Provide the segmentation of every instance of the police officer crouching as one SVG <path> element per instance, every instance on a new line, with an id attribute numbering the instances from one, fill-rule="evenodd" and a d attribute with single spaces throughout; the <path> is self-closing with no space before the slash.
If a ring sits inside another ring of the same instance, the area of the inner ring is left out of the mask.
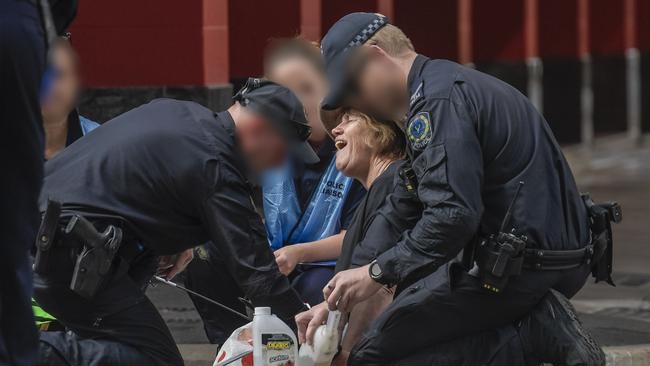
<path id="1" fill-rule="evenodd" d="M 37 241 L 35 268 L 35 297 L 39 304 L 68 328 L 70 332 L 46 332 L 41 334 L 40 365 L 182 365 L 183 361 L 166 325 L 143 291 L 157 267 L 157 256 L 175 254 L 210 240 L 218 246 L 230 274 L 255 306 L 271 306 L 277 314 L 288 322 L 304 307 L 286 278 L 279 271 L 265 235 L 264 226 L 251 201 L 247 174 L 280 164 L 289 149 L 310 164 L 318 160 L 306 141 L 310 133 L 303 107 L 295 95 L 283 86 L 259 79 L 251 79 L 235 97 L 236 103 L 226 111 L 215 113 L 195 103 L 168 99 L 155 100 L 112 119 L 84 138 L 75 142 L 47 163 L 41 202 L 43 217 Z"/>
<path id="2" fill-rule="evenodd" d="M 321 108 L 330 110 L 347 104 L 383 120 L 404 120 L 412 172 L 418 196 L 425 208 L 421 219 L 394 247 L 378 255 L 370 265 L 338 273 L 324 290 L 330 309 L 348 310 L 385 286 L 397 285 L 399 294 L 351 352 L 349 365 L 502 364 L 538 364 L 544 362 L 566 365 L 605 365 L 604 353 L 584 329 L 567 299 L 579 291 L 591 271 L 597 279 L 611 282 L 611 222 L 622 218 L 618 205 L 597 205 L 579 194 L 572 173 L 546 121 L 523 94 L 498 79 L 450 61 L 430 59 L 416 53 L 408 37 L 380 14 L 354 13 L 341 18 L 321 41 L 331 89 Z M 494 362 L 499 349 L 514 350 L 513 343 L 519 344 L 518 351 Z M 495 345 L 487 336 L 492 329 L 505 341 Z M 452 347 L 441 347 L 441 343 L 456 340 Z M 463 250 L 464 263 L 454 260 Z"/>

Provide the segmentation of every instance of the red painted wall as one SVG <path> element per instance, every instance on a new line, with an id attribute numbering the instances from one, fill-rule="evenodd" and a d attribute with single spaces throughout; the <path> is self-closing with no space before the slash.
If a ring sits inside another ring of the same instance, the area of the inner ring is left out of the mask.
<path id="1" fill-rule="evenodd" d="M 475 0 L 473 4 L 473 11 L 474 27 L 473 32 L 474 58 L 476 62 L 489 61 L 515 61 L 520 60 L 524 57 L 523 12 L 523 1 L 517 0 L 493 0 L 489 1 Z"/>
<path id="2" fill-rule="evenodd" d="M 638 28 L 637 33 L 639 48 L 644 51 L 650 51 L 650 0 L 638 0 L 638 4 L 637 19 L 636 23 Z"/>
<path id="3" fill-rule="evenodd" d="M 393 23 L 402 29 L 412 41 L 417 51 L 422 54 L 434 58 L 456 59 L 458 55 L 457 48 L 458 39 L 457 24 L 457 0 L 422 1 L 402 0 L 394 2 L 394 16 Z"/>
<path id="4" fill-rule="evenodd" d="M 352 12 L 377 12 L 377 0 L 322 0 L 322 35 L 324 35 L 331 26 L 338 20 L 345 15 Z"/>
<path id="5" fill-rule="evenodd" d="M 269 41 L 273 38 L 297 36 L 300 32 L 300 0 L 276 0 L 270 1 L 248 0 L 231 0 L 229 12 L 230 22 L 230 79 L 262 75 L 262 66 L 263 52 Z"/>
<path id="6" fill-rule="evenodd" d="M 542 0 L 539 7 L 539 18 L 540 56 L 547 58 L 555 58 L 578 57 L 578 47 L 577 2 L 574 0 Z"/>
<path id="7" fill-rule="evenodd" d="M 78 16 L 71 28 L 73 43 L 80 55 L 85 72 L 85 81 L 91 86 L 158 85 L 202 84 L 225 81 L 222 74 L 217 72 L 204 73 L 203 62 L 204 57 L 203 50 L 204 29 L 203 2 L 212 3 L 212 13 L 226 0 L 186 0 L 181 7 L 176 0 L 114 0 L 110 1 L 80 1 Z M 228 30 L 209 29 L 206 34 L 210 42 L 223 41 L 223 32 Z M 213 23 L 223 22 L 216 13 L 207 19 Z M 212 57 L 217 57 L 214 47 L 211 47 Z M 204 24 L 209 27 L 215 24 Z"/>
<path id="8" fill-rule="evenodd" d="M 91 87 L 166 85 L 207 85 L 225 83 L 237 78 L 261 74 L 263 50 L 270 38 L 297 35 L 307 18 L 301 16 L 301 4 L 311 3 L 320 10 L 313 15 L 322 22 L 318 26 L 322 35 L 341 16 L 354 11 L 378 11 L 378 0 L 280 0 L 270 1 L 248 0 L 184 0 L 181 4 L 176 0 L 81 0 L 78 16 L 72 27 L 73 44 L 80 54 L 86 82 Z M 516 61 L 524 59 L 524 0 L 474 0 L 472 9 L 473 27 L 472 32 L 474 61 Z M 392 20 L 410 36 L 418 51 L 431 57 L 456 59 L 458 55 L 457 0 L 420 1 L 416 0 L 392 0 Z M 577 57 L 577 0 L 539 0 L 540 54 L 544 57 Z M 590 0 L 589 16 L 591 33 L 588 41 L 594 54 L 621 54 L 624 48 L 623 35 L 623 11 L 622 0 Z M 650 50 L 650 0 L 638 0 L 638 43 L 641 50 Z"/>
<path id="9" fill-rule="evenodd" d="M 229 49 L 230 20 L 227 12 L 228 6 L 228 0 L 202 0 L 203 4 L 202 42 L 203 48 L 203 59 L 194 61 L 199 65 L 195 66 L 203 69 L 203 80 L 202 84 L 207 85 L 228 83 L 230 74 Z"/>
<path id="10" fill-rule="evenodd" d="M 599 55 L 618 54 L 624 51 L 623 14 L 623 6 L 622 1 L 602 0 L 591 0 L 590 5 L 590 45 L 592 54 Z"/>

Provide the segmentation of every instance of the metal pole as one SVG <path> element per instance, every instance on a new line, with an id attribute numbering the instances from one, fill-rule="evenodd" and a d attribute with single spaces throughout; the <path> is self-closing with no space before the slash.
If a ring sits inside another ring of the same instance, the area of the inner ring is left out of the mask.
<path id="1" fill-rule="evenodd" d="M 632 142 L 636 144 L 640 144 L 642 135 L 641 126 L 641 110 L 642 106 L 641 97 L 641 56 L 638 48 L 630 48 L 626 50 L 626 76 L 627 80 L 626 84 L 627 120 L 628 135 Z"/>
<path id="2" fill-rule="evenodd" d="M 527 93 L 530 100 L 540 113 L 543 113 L 543 64 L 541 58 L 537 57 L 532 57 L 527 59 L 528 80 L 527 81 Z"/>
<path id="3" fill-rule="evenodd" d="M 159 276 L 154 276 L 155 279 L 165 284 L 179 289 L 187 293 L 198 297 L 225 310 L 230 312 L 248 321 L 252 320 L 250 317 L 231 308 L 227 306 L 205 296 L 196 292 L 186 288 L 174 282 L 165 279 Z"/>
<path id="4" fill-rule="evenodd" d="M 592 67 L 591 56 L 587 54 L 581 57 L 581 63 L 582 75 L 580 103 L 581 105 L 581 141 L 585 146 L 589 146 L 593 145 L 594 139 L 593 108 L 594 108 L 592 82 Z"/>
<path id="5" fill-rule="evenodd" d="M 594 101 L 594 97 L 592 83 L 592 67 L 590 37 L 590 0 L 577 0 L 578 7 L 577 11 L 578 39 L 578 54 L 580 55 L 581 67 L 581 90 L 580 97 L 581 119 L 581 141 L 583 146 L 588 147 L 592 146 L 594 141 L 594 123 L 593 119 Z"/>

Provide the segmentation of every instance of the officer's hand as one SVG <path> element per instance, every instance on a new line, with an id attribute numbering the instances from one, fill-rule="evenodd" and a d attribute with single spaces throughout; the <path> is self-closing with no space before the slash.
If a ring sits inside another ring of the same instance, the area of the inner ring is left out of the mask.
<path id="1" fill-rule="evenodd" d="M 325 299 L 328 305 L 330 310 L 340 310 L 343 312 L 350 312 L 353 307 L 358 303 L 367 299 L 378 291 L 383 286 L 371 278 L 369 274 L 369 265 L 340 272 L 334 276 L 323 290 Z"/>
<path id="2" fill-rule="evenodd" d="M 281 248 L 275 251 L 274 253 L 277 264 L 281 273 L 287 276 L 294 270 L 297 265 L 301 260 L 301 250 L 300 245 L 290 245 Z"/>
<path id="3" fill-rule="evenodd" d="M 178 274 L 183 271 L 192 260 L 194 256 L 194 252 L 193 249 L 188 249 L 175 256 L 175 260 L 174 260 L 172 265 L 164 269 L 161 274 L 168 280 L 172 279 Z M 159 272 L 161 269 L 159 267 Z"/>
<path id="4" fill-rule="evenodd" d="M 324 324 L 328 316 L 328 310 L 327 303 L 323 302 L 302 313 L 296 314 L 295 319 L 298 330 L 298 339 L 301 344 L 305 343 L 312 344 L 315 333 L 317 329 L 320 325 Z"/>

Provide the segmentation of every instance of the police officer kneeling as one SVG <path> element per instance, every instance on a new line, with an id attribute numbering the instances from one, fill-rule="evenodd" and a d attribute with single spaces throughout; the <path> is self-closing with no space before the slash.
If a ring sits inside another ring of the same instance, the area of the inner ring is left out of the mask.
<path id="1" fill-rule="evenodd" d="M 579 194 L 570 169 L 546 121 L 524 95 L 500 80 L 447 60 L 433 60 L 417 54 L 405 34 L 380 14 L 354 13 L 341 18 L 321 41 L 331 87 L 330 94 L 323 102 L 323 110 L 350 105 L 383 120 L 404 120 L 412 171 L 402 175 L 416 182 L 418 195 L 425 208 L 421 219 L 394 247 L 378 255 L 371 265 L 338 273 L 324 290 L 329 307 L 347 310 L 386 285 L 397 285 L 399 294 L 351 352 L 349 365 L 374 365 L 396 363 L 408 365 L 451 364 L 485 364 L 491 360 L 494 350 L 481 348 L 474 338 L 462 348 L 438 347 L 443 342 L 466 339 L 494 329 L 506 329 L 504 345 L 516 340 L 522 351 L 499 364 L 537 364 L 544 362 L 572 365 L 604 365 L 604 353 L 581 327 L 567 299 L 579 291 L 592 269 L 597 279 L 611 281 L 611 222 L 621 219 L 617 205 L 597 206 Z M 464 248 L 464 262 L 454 260 Z"/>
<path id="2" fill-rule="evenodd" d="M 268 306 L 288 322 L 304 307 L 286 278 L 279 271 L 267 241 L 263 224 L 252 203 L 247 169 L 260 170 L 282 163 L 288 148 L 311 164 L 318 160 L 306 141 L 310 132 L 301 103 L 288 89 L 268 81 L 250 78 L 248 83 L 235 97 L 236 103 L 226 111 L 215 113 L 195 103 L 168 99 L 156 100 L 116 117 L 70 146 L 47 163 L 41 205 L 44 214 L 38 238 L 35 266 L 35 298 L 41 306 L 65 325 L 71 332 L 46 332 L 41 335 L 41 365 L 182 365 L 183 361 L 166 325 L 143 291 L 157 267 L 157 256 L 175 254 L 211 239 L 228 259 L 224 261 L 231 275 L 253 304 Z"/>

